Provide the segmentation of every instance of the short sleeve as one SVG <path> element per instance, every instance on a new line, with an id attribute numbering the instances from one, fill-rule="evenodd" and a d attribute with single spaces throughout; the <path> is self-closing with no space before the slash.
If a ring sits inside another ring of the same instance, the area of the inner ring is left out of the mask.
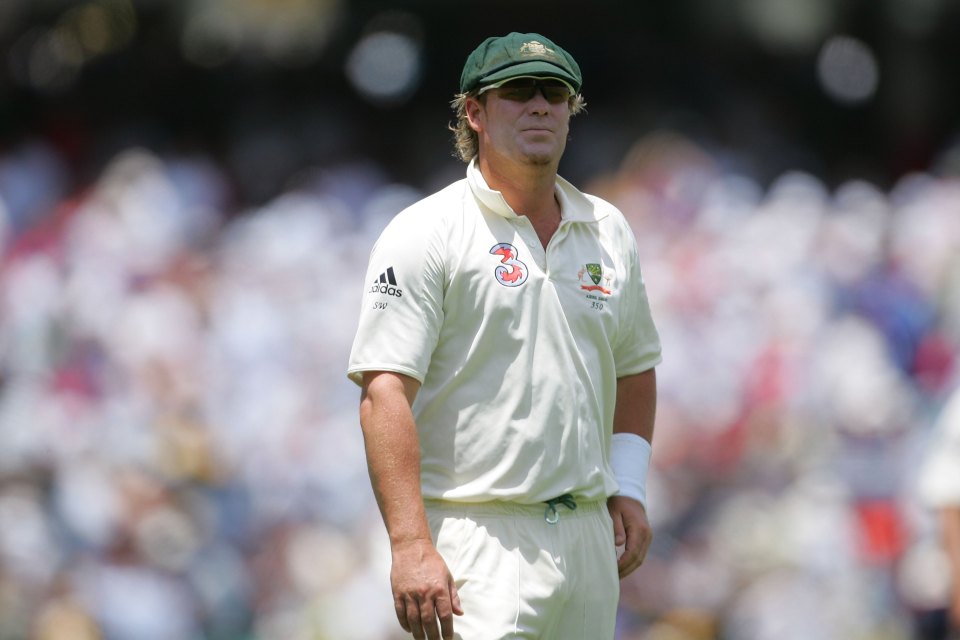
<path id="1" fill-rule="evenodd" d="M 360 385 L 365 371 L 391 371 L 407 375 L 423 382 L 434 349 L 436 345 L 443 319 L 444 262 L 439 220 L 415 206 L 401 213 L 388 225 L 372 249 L 365 278 L 358 326 L 349 360 L 347 376 Z"/>
<path id="2" fill-rule="evenodd" d="M 617 335 L 614 344 L 614 358 L 617 378 L 643 372 L 656 366 L 662 359 L 659 335 L 655 326 L 640 268 L 636 241 L 624 220 L 626 231 L 623 241 L 624 249 L 625 275 L 622 293 L 621 315 L 619 319 Z"/>

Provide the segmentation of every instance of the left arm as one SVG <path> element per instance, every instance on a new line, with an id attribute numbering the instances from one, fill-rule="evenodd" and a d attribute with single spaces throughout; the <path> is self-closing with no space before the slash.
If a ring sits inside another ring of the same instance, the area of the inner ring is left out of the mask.
<path id="1" fill-rule="evenodd" d="M 632 433 L 652 443 L 654 427 L 657 391 L 655 370 L 651 369 L 641 373 L 618 379 L 613 433 Z M 625 545 L 625 549 L 618 561 L 618 570 L 621 579 L 633 572 L 642 564 L 652 540 L 652 532 L 644 506 L 633 498 L 615 495 L 608 498 L 608 509 L 613 520 L 616 547 Z"/>

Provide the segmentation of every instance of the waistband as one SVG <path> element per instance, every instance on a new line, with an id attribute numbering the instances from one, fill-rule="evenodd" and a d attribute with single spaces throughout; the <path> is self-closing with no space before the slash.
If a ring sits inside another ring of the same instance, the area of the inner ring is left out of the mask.
<path id="1" fill-rule="evenodd" d="M 471 517 L 482 516 L 532 518 L 543 520 L 550 507 L 546 502 L 527 504 L 507 501 L 463 502 L 424 498 L 424 503 L 427 510 L 436 513 L 444 513 L 453 516 L 467 516 Z M 578 518 L 595 516 L 598 512 L 607 513 L 605 500 L 585 501 L 576 500 L 575 510 L 570 508 L 562 502 L 557 503 L 554 508 L 561 518 Z"/>

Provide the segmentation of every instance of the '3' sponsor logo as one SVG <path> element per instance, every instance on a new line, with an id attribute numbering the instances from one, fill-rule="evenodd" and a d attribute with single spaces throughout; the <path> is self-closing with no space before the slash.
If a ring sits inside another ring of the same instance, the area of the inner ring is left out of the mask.
<path id="1" fill-rule="evenodd" d="M 524 283 L 528 276 L 528 269 L 527 265 L 518 259 L 518 253 L 516 248 L 512 244 L 506 243 L 495 244 L 488 253 L 501 256 L 500 264 L 495 268 L 495 277 L 500 284 L 509 287 L 515 287 Z"/>

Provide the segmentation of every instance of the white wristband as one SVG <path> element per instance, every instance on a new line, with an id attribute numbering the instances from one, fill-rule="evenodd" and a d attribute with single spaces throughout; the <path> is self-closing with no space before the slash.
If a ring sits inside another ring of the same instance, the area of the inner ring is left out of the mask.
<path id="1" fill-rule="evenodd" d="M 612 434 L 610 461 L 614 475 L 619 485 L 619 489 L 616 495 L 626 496 L 638 500 L 646 509 L 646 479 L 652 453 L 651 445 L 645 438 L 633 433 L 616 433 Z"/>

